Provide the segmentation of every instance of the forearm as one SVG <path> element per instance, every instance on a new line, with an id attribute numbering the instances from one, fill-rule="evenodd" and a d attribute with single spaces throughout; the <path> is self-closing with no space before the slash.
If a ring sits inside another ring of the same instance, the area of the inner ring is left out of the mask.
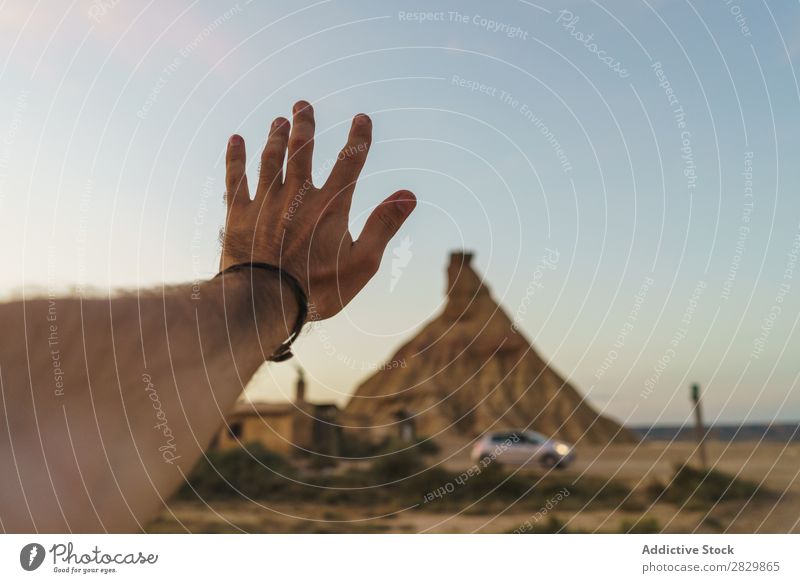
<path id="1" fill-rule="evenodd" d="M 253 373 L 284 339 L 298 312 L 291 292 L 281 288 L 274 274 L 258 273 L 243 272 L 210 281 L 195 289 L 185 286 L 104 300 L 55 299 L 0 305 L 0 318 L 6 331 L 0 341 L 0 367 L 3 395 L 0 423 L 0 454 L 2 466 L 0 518 L 6 531 L 116 531 L 142 528 L 164 500 L 175 490 L 206 447 Z"/>

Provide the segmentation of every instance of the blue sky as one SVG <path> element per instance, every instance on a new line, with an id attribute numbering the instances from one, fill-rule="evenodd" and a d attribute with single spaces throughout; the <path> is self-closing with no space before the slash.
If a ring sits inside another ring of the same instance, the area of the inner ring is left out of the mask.
<path id="1" fill-rule="evenodd" d="M 346 136 L 350 116 L 364 110 L 374 119 L 375 142 L 353 204 L 353 231 L 358 231 L 371 207 L 398 188 L 413 189 L 421 202 L 396 243 L 406 238 L 410 259 L 392 285 L 392 246 L 375 280 L 345 312 L 307 333 L 298 346 L 298 360 L 308 371 L 312 398 L 340 400 L 441 307 L 449 250 L 463 247 L 476 251 L 475 263 L 502 304 L 547 360 L 585 392 L 592 403 L 619 418 L 638 423 L 683 421 L 688 413 L 688 384 L 702 382 L 711 421 L 800 419 L 797 244 L 800 231 L 798 112 L 800 93 L 793 65 L 800 50 L 800 7 L 796 3 L 645 1 L 380 3 L 372 2 L 139 2 L 106 0 L 32 3 L 11 0 L 0 5 L 0 206 L 6 221 L 0 240 L 7 252 L 0 291 L 81 285 L 101 289 L 146 286 L 212 276 L 217 263 L 225 139 L 235 131 L 246 137 L 255 177 L 257 152 L 272 119 L 301 97 L 314 103 L 317 116 L 316 166 L 324 168 Z M 254 383 L 253 394 L 279 400 L 291 386 L 293 369 L 284 365 L 265 368 Z M 559 256 L 553 268 L 536 268 L 553 249 Z"/>

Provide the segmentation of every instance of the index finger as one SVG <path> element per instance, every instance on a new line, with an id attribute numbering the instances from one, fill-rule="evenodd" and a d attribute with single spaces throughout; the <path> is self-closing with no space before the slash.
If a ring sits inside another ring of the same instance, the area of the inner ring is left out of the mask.
<path id="1" fill-rule="evenodd" d="M 244 139 L 240 136 L 235 134 L 229 138 L 226 154 L 226 203 L 229 208 L 243 204 L 250 201 L 249 191 L 246 174 L 246 155 Z"/>

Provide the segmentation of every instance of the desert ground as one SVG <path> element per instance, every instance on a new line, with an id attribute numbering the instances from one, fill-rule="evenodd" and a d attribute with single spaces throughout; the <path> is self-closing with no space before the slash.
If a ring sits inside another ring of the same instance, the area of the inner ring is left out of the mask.
<path id="1" fill-rule="evenodd" d="M 607 508 L 554 507 L 540 515 L 530 509 L 516 509 L 513 499 L 504 507 L 482 508 L 480 503 L 442 512 L 428 512 L 422 507 L 397 510 L 397 505 L 364 506 L 355 501 L 345 503 L 324 503 L 320 501 L 286 502 L 231 500 L 218 501 L 174 500 L 148 528 L 149 532 L 263 532 L 464 533 L 500 533 L 512 531 L 526 522 L 536 524 L 555 519 L 561 532 L 625 532 L 640 519 L 647 518 L 651 531 L 674 533 L 800 533 L 800 443 L 750 442 L 711 442 L 707 444 L 708 462 L 716 469 L 760 485 L 771 493 L 766 499 L 730 500 L 698 508 L 651 499 L 633 509 L 623 503 Z M 577 448 L 578 456 L 571 468 L 555 472 L 566 486 L 583 477 L 620 481 L 636 493 L 643 491 L 655 481 L 669 483 L 676 464 L 697 459 L 694 443 L 646 441 L 636 445 L 586 446 Z M 446 445 L 429 464 L 439 464 L 453 472 L 463 471 L 473 465 L 465 449 Z M 542 471 L 525 469 L 517 472 L 535 483 Z"/>

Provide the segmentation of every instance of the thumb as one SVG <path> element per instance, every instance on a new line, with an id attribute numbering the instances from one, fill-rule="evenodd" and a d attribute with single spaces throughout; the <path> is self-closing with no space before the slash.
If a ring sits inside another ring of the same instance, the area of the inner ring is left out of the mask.
<path id="1" fill-rule="evenodd" d="M 409 190 L 399 190 L 380 203 L 373 211 L 368 218 L 357 243 L 363 250 L 374 254 L 380 258 L 389 242 L 397 232 L 416 206 L 416 197 Z"/>

